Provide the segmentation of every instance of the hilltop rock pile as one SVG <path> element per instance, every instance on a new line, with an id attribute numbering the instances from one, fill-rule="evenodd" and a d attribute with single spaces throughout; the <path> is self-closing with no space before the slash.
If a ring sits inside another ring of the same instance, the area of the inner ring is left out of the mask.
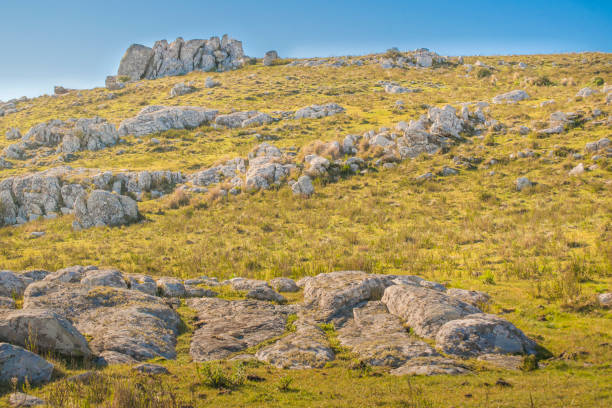
<path id="1" fill-rule="evenodd" d="M 152 48 L 137 44 L 130 45 L 119 64 L 117 76 L 128 76 L 131 80 L 152 79 L 169 76 L 183 75 L 194 70 L 205 71 L 225 71 L 242 67 L 246 61 L 241 42 L 224 35 L 221 40 L 217 37 L 212 37 L 208 40 L 197 39 L 185 41 L 180 37 L 170 44 L 165 40 L 157 41 Z"/>
<path id="2" fill-rule="evenodd" d="M 281 304 L 280 296 L 268 282 L 241 278 L 221 282 L 207 277 L 183 281 L 173 278 L 154 279 L 144 275 L 128 275 L 114 269 L 74 266 L 51 273 L 44 271 L 17 273 L 6 271 L 0 272 L 0 294 L 17 289 L 16 295 L 24 297 L 23 310 L 8 310 L 0 315 L 0 343 L 0 351 L 19 363 L 0 366 L 0 378 L 7 378 L 11 375 L 21 378 L 35 369 L 42 373 L 38 381 L 48 381 L 49 377 L 43 367 L 53 367 L 41 358 L 22 349 L 25 335 L 21 332 L 34 324 L 36 340 L 41 350 L 72 356 L 82 356 L 96 360 L 99 364 L 134 363 L 156 357 L 174 359 L 180 317 L 159 294 L 168 297 L 191 297 L 186 304 L 197 313 L 196 329 L 191 340 L 190 353 L 195 362 L 231 358 L 254 358 L 282 368 L 297 369 L 320 367 L 336 357 L 326 334 L 319 327 L 319 323 L 334 323 L 340 343 L 354 352 L 368 365 L 388 367 L 393 374 L 457 374 L 469 372 L 461 359 L 494 355 L 500 360 L 512 354 L 537 354 L 539 346 L 511 323 L 497 316 L 482 313 L 478 307 L 463 300 L 489 301 L 488 295 L 477 291 L 448 290 L 442 285 L 415 276 L 370 274 L 358 271 L 333 272 L 306 278 L 297 283 L 287 278 L 274 279 L 271 284 L 294 292 L 303 286 L 304 300 L 301 304 L 282 305 L 260 300 L 227 300 L 215 298 L 216 294 L 204 286 L 230 285 L 243 293 L 270 291 Z M 254 354 L 244 355 L 246 350 L 265 342 L 271 342 Z M 435 340 L 434 348 L 416 336 Z M 297 320 L 288 326 L 289 315 L 297 315 Z M 450 358 L 442 357 L 439 352 L 447 354 Z"/>

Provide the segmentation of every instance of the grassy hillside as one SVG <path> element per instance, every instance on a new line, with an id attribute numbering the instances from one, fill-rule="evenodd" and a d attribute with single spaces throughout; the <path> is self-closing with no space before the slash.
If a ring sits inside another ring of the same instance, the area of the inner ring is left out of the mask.
<path id="1" fill-rule="evenodd" d="M 612 313 L 596 305 L 595 294 L 612 290 L 612 165 L 610 157 L 597 161 L 598 168 L 573 178 L 567 174 L 577 163 L 596 164 L 584 151 L 585 144 L 612 135 L 610 125 L 589 122 L 561 134 L 544 137 L 533 132 L 523 136 L 514 129 L 521 125 L 540 129 L 553 111 L 582 112 L 588 117 L 598 107 L 608 116 L 612 110 L 601 93 L 587 98 L 574 97 L 584 85 L 599 89 L 598 78 L 612 83 L 612 56 L 606 53 L 465 58 L 472 65 L 477 59 L 493 67 L 489 76 L 454 65 L 425 69 L 383 69 L 378 65 L 335 67 L 250 66 L 228 73 L 198 73 L 128 84 L 122 91 L 83 90 L 56 97 L 43 96 L 20 104 L 29 108 L 0 118 L 0 133 L 17 126 L 23 134 L 32 126 L 48 119 L 101 116 L 117 124 L 149 105 L 192 105 L 218 109 L 222 114 L 234 110 L 287 111 L 316 103 L 335 102 L 346 108 L 347 113 L 318 120 L 288 120 L 262 127 L 234 130 L 209 128 L 161 133 L 99 151 L 79 152 L 71 167 L 138 170 L 163 169 L 190 172 L 238 156 L 244 156 L 260 142 L 253 134 L 273 136 L 275 146 L 303 148 L 316 140 L 328 141 L 417 118 L 431 106 L 491 100 L 494 95 L 522 88 L 532 97 L 517 104 L 490 105 L 490 116 L 504 124 L 507 129 L 472 138 L 446 153 L 404 161 L 393 169 L 373 171 L 332 183 L 316 182 L 312 198 L 296 198 L 288 188 L 221 197 L 214 187 L 208 194 L 192 194 L 187 204 L 175 209 L 175 195 L 138 204 L 145 221 L 121 228 L 95 228 L 76 232 L 71 229 L 72 215 L 0 229 L 0 270 L 55 269 L 77 264 L 109 265 L 124 271 L 187 278 L 205 275 L 226 278 L 237 276 L 267 279 L 279 276 L 299 277 L 348 268 L 379 273 L 415 274 L 456 287 L 482 290 L 492 294 L 491 312 L 500 313 L 555 354 L 554 358 L 535 371 L 480 370 L 478 362 L 470 362 L 476 373 L 466 376 L 398 377 L 357 367 L 347 350 L 326 369 L 288 372 L 262 365 L 244 367 L 246 374 L 264 381 L 249 380 L 234 389 L 220 391 L 208 384 L 188 355 L 191 310 L 180 308 L 185 321 L 177 361 L 162 361 L 172 373 L 158 381 L 132 375 L 127 367 L 109 367 L 105 381 L 84 390 L 61 381 L 30 392 L 51 399 L 63 391 L 66 402 L 98 394 L 115 401 L 123 385 L 141 382 L 146 390 L 180 402 L 160 406 L 340 406 L 606 407 L 612 405 Z M 420 183 L 415 176 L 454 166 L 455 156 L 483 159 L 471 169 L 460 168 L 459 174 Z M 0 170 L 0 179 L 53 167 L 56 155 L 29 165 Z M 388 94 L 376 83 L 383 80 L 423 89 L 420 93 Z M 199 91 L 169 99 L 170 90 L 176 83 L 192 81 Z M 77 363 L 57 361 L 65 376 L 85 370 Z M 538 184 L 518 193 L 513 182 L 523 175 Z M 527 69 L 497 64 L 499 60 L 528 63 Z M 531 149 L 535 156 L 510 160 L 511 154 Z M 221 82 L 221 87 L 204 88 L 207 75 Z M 31 239 L 31 231 L 45 231 L 43 238 Z M 293 378 L 288 388 L 280 385 L 284 376 Z M 397 100 L 404 101 L 405 110 L 394 109 Z M 0 149 L 12 142 L 0 137 Z M 556 103 L 540 107 L 540 102 L 553 99 Z M 161 141 L 157 146 L 148 142 L 153 136 Z M 574 151 L 585 155 L 583 159 L 573 159 Z M 511 386 L 495 384 L 501 378 Z"/>

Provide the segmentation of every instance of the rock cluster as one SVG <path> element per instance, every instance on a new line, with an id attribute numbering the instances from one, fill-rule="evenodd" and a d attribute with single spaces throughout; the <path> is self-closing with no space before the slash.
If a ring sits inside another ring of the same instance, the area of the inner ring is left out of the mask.
<path id="1" fill-rule="evenodd" d="M 326 334 L 320 327 L 320 323 L 334 323 L 340 343 L 355 353 L 367 365 L 389 367 L 393 374 L 460 374 L 468 371 L 461 359 L 497 355 L 499 360 L 510 354 L 536 354 L 540 348 L 511 323 L 499 317 L 484 313 L 477 307 L 490 299 L 485 293 L 458 289 L 447 290 L 444 286 L 415 276 L 370 274 L 358 271 L 333 272 L 305 278 L 297 282 L 287 278 L 277 278 L 270 282 L 241 278 L 220 282 L 213 278 L 203 277 L 184 281 L 167 277 L 155 280 L 145 275 L 128 275 L 114 269 L 74 266 L 51 273 L 44 271 L 17 273 L 6 271 L 0 272 L 0 295 L 10 292 L 23 297 L 23 310 L 6 310 L 0 316 L 0 351 L 0 361 L 9 361 L 0 366 L 0 379 L 12 376 L 38 382 L 48 381 L 53 366 L 40 357 L 23 349 L 29 331 L 33 326 L 38 350 L 69 356 L 95 359 L 99 364 L 134 363 L 156 357 L 174 358 L 180 316 L 158 295 L 169 297 L 188 297 L 187 305 L 197 313 L 196 329 L 191 340 L 190 353 L 195 362 L 231 358 L 255 358 L 283 368 L 298 369 L 322 367 L 336 357 Z M 228 285 L 246 294 L 247 300 L 228 300 L 215 298 L 215 293 L 199 285 L 211 286 Z M 303 287 L 304 303 L 287 305 L 272 286 L 281 291 L 296 291 Z M 249 357 L 245 351 L 264 342 L 268 344 Z M 134 368 L 146 372 L 158 372 L 157 367 L 141 365 Z M 260 299 L 249 294 L 256 293 L 274 294 Z M 435 341 L 435 347 L 423 341 L 421 337 Z M 442 357 L 441 352 L 451 357 Z"/>
<path id="2" fill-rule="evenodd" d="M 447 59 L 425 48 L 421 48 L 412 52 L 402 53 L 397 51 L 392 55 L 387 54 L 381 57 L 379 61 L 380 65 L 383 69 L 398 68 L 412 68 L 410 67 L 427 68 L 432 67 L 434 63 L 439 64 L 446 63 Z"/>
<path id="3" fill-rule="evenodd" d="M 152 48 L 137 44 L 133 44 L 128 48 L 121 61 L 118 70 L 117 76 L 126 76 L 133 80 L 152 79 L 168 76 L 182 75 L 195 70 L 204 71 L 225 71 L 241 67 L 246 62 L 241 42 L 224 35 L 221 39 L 212 36 L 209 40 L 197 39 L 186 41 L 179 37 L 173 42 L 169 43 L 165 40 L 157 41 Z"/>
<path id="4" fill-rule="evenodd" d="M 8 158 L 18 160 L 26 159 L 28 152 L 34 150 L 38 151 L 42 148 L 54 148 L 59 153 L 73 153 L 84 150 L 99 150 L 116 144 L 119 139 L 119 134 L 114 125 L 99 117 L 92 118 L 70 119 L 66 121 L 58 120 L 53 120 L 36 125 L 29 130 L 26 134 L 22 136 L 20 141 L 5 148 L 3 154 Z M 13 133 L 13 138 L 17 135 Z"/>

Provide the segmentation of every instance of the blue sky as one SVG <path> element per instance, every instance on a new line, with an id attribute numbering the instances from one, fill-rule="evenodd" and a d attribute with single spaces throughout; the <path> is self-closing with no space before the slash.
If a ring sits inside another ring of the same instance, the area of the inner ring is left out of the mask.
<path id="1" fill-rule="evenodd" d="M 180 0 L 175 2 L 152 0 L 142 1 L 0 0 L 0 100 L 26 95 L 33 96 L 51 92 L 54 85 L 76 88 L 89 88 L 103 85 L 105 76 L 115 73 L 123 52 L 132 43 L 140 43 L 150 46 L 158 39 L 190 38 L 205 38 L 226 33 L 242 41 L 247 55 L 261 57 L 267 50 L 276 49 L 283 57 L 300 57 L 360 54 L 383 51 L 394 46 L 404 50 L 427 47 L 443 55 L 474 55 L 548 53 L 582 51 L 612 52 L 612 1 L 524 0 L 490 1 L 454 0 L 418 1 L 404 0 L 350 1 L 340 0 L 280 1 Z"/>

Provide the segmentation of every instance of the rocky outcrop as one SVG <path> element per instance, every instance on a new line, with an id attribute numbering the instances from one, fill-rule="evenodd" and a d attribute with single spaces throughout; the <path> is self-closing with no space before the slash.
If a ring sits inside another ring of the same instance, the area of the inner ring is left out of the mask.
<path id="1" fill-rule="evenodd" d="M 275 121 L 270 115 L 256 111 L 247 111 L 243 112 L 235 112 L 230 114 L 217 116 L 215 120 L 216 125 L 232 128 L 242 128 L 252 126 L 259 126 L 269 124 Z"/>
<path id="2" fill-rule="evenodd" d="M 70 119 L 66 121 L 58 120 L 53 120 L 39 124 L 33 127 L 22 137 L 20 142 L 9 146 L 4 149 L 4 153 L 7 157 L 18 160 L 26 158 L 30 151 L 53 148 L 59 153 L 73 153 L 85 150 L 99 150 L 114 145 L 118 142 L 119 136 L 115 127 L 104 119 L 99 117 L 92 118 Z"/>
<path id="3" fill-rule="evenodd" d="M 47 310 L 35 309 L 17 310 L 0 315 L 0 342 L 5 342 L 24 347 L 32 345 L 38 350 L 45 352 L 56 353 L 71 357 L 88 357 L 92 355 L 86 340 L 69 321 L 57 314 Z"/>
<path id="4" fill-rule="evenodd" d="M 54 366 L 39 356 L 23 348 L 6 343 L 0 343 L 0 383 L 10 384 L 13 378 L 16 378 L 19 384 L 27 383 L 35 385 L 50 381 Z"/>
<path id="5" fill-rule="evenodd" d="M 128 224 L 137 221 L 140 217 L 136 201 L 129 197 L 112 193 L 102 190 L 95 190 L 88 194 L 85 192 L 78 196 L 74 204 L 75 220 L 74 229 L 84 229 L 96 226 L 116 226 Z"/>
<path id="6" fill-rule="evenodd" d="M 345 109 L 339 105 L 335 103 L 329 103 L 324 105 L 313 105 L 306 107 L 300 109 L 296 111 L 294 115 L 295 119 L 313 118 L 316 119 L 343 113 Z"/>
<path id="7" fill-rule="evenodd" d="M 118 76 L 129 76 L 132 80 L 153 79 L 168 76 L 182 75 L 195 70 L 204 71 L 226 71 L 242 67 L 246 61 L 241 42 L 224 35 L 222 39 L 213 36 L 208 40 L 197 39 L 186 41 L 179 37 L 173 42 L 169 43 L 165 40 L 157 41 L 152 48 L 137 44 L 131 45 L 123 56 L 118 69 Z"/>
<path id="8" fill-rule="evenodd" d="M 492 101 L 497 104 L 502 103 L 515 103 L 524 100 L 529 99 L 530 96 L 523 90 L 514 90 L 509 92 L 495 96 Z"/>
<path id="9" fill-rule="evenodd" d="M 197 311 L 199 329 L 194 332 L 190 348 L 190 354 L 194 361 L 206 361 L 226 358 L 233 353 L 239 352 L 282 334 L 285 330 L 286 320 L 292 308 L 285 306 L 280 306 L 265 302 L 253 300 L 246 300 L 230 301 L 214 298 L 190 299 L 187 305 Z"/>
<path id="10" fill-rule="evenodd" d="M 24 293 L 25 289 L 33 280 L 24 276 L 13 273 L 12 271 L 5 270 L 0 272 L 0 296 L 7 298 L 17 297 L 21 297 Z"/>
<path id="11" fill-rule="evenodd" d="M 118 132 L 122 136 L 130 134 L 136 136 L 141 136 L 166 131 L 172 129 L 192 129 L 210 122 L 214 120 L 217 115 L 218 111 L 199 107 L 181 106 L 183 107 L 149 106 L 140 111 L 137 116 L 125 120 L 120 124 Z"/>

